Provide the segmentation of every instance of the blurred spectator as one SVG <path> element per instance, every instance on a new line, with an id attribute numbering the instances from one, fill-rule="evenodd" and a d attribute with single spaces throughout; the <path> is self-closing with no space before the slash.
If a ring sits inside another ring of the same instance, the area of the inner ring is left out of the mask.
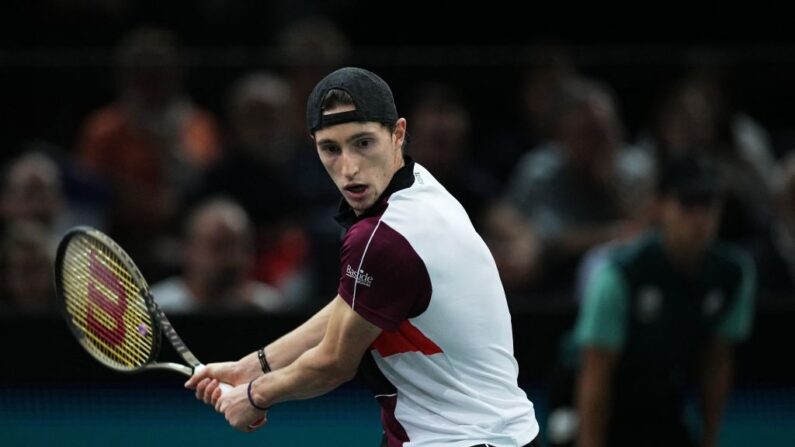
<path id="1" fill-rule="evenodd" d="M 223 199 L 214 199 L 200 205 L 190 216 L 186 228 L 183 262 L 183 271 L 180 276 L 172 277 L 153 285 L 152 293 L 160 306 L 167 312 L 189 312 L 222 310 L 231 311 L 256 310 L 274 312 L 287 309 L 288 304 L 280 293 L 274 288 L 262 283 L 247 279 L 254 262 L 253 234 L 248 217 L 243 209 L 233 202 Z"/>
<path id="2" fill-rule="evenodd" d="M 48 245 L 53 253 L 60 239 L 70 227 L 77 225 L 88 225 L 102 228 L 103 220 L 102 210 L 106 198 L 102 192 L 103 185 L 90 175 L 76 167 L 70 155 L 56 147 L 42 142 L 33 142 L 28 145 L 26 150 L 10 161 L 3 169 L 2 186 L 0 193 L 0 222 L 4 226 L 12 226 L 18 223 L 37 223 L 46 234 Z"/>
<path id="3" fill-rule="evenodd" d="M 679 80 L 670 90 L 665 92 L 655 115 L 651 133 L 641 145 L 651 149 L 660 162 L 688 152 L 699 152 L 709 154 L 718 161 L 726 177 L 733 180 L 728 186 L 725 209 L 720 232 L 722 238 L 741 243 L 748 243 L 763 233 L 769 222 L 772 205 L 768 179 L 773 165 L 773 155 L 765 131 L 748 116 L 729 107 L 725 95 L 716 79 L 696 75 Z"/>
<path id="4" fill-rule="evenodd" d="M 327 18 L 320 16 L 310 16 L 287 23 L 277 36 L 277 45 L 282 52 L 287 65 L 285 73 L 293 93 L 295 104 L 291 111 L 290 128 L 294 135 L 301 135 L 311 147 L 305 126 L 305 98 L 308 98 L 316 83 L 329 72 L 346 64 L 352 51 L 348 39 L 340 27 Z"/>
<path id="5" fill-rule="evenodd" d="M 109 233 L 127 249 L 148 277 L 161 276 L 167 257 L 160 253 L 163 247 L 160 237 L 164 228 L 176 214 L 181 196 L 196 180 L 201 171 L 214 162 L 220 154 L 216 123 L 212 116 L 194 104 L 182 88 L 183 63 L 175 37 L 171 32 L 159 29 L 139 29 L 127 36 L 120 44 L 117 54 L 119 97 L 115 102 L 93 113 L 85 120 L 78 144 L 79 155 L 83 163 L 94 172 L 104 176 L 112 183 L 113 205 L 110 216 Z"/>
<path id="6" fill-rule="evenodd" d="M 776 171 L 775 194 L 776 212 L 770 226 L 767 236 L 755 250 L 759 273 L 760 296 L 765 296 L 771 298 L 784 298 L 790 300 L 795 297 L 795 151 L 791 151 L 789 155 L 783 160 Z"/>
<path id="7" fill-rule="evenodd" d="M 439 84 L 426 84 L 418 89 L 408 116 L 408 121 L 411 125 L 410 140 L 410 152 L 413 157 L 433 174 L 440 182 L 464 207 L 473 221 L 477 225 L 485 204 L 496 196 L 498 190 L 497 181 L 472 161 L 471 117 L 460 97 L 450 86 Z"/>
<path id="8" fill-rule="evenodd" d="M 732 345 L 747 338 L 750 332 L 755 291 L 755 269 L 750 257 L 740 248 L 716 241 L 724 192 L 717 165 L 701 156 L 685 155 L 667 163 L 659 183 L 659 227 L 614 250 L 607 261 L 590 279 L 574 332 L 575 343 L 582 350 L 576 401 L 580 426 L 577 446 L 716 446 L 723 409 L 729 393 L 733 366 Z M 702 417 L 701 440 L 697 443 L 683 420 L 685 397 L 691 383 L 699 384 Z M 558 445 L 565 445 L 567 440 L 563 433 L 550 433 Z"/>
<path id="9" fill-rule="evenodd" d="M 542 249 L 542 241 L 538 231 L 516 208 L 503 201 L 499 201 L 489 206 L 486 210 L 483 217 L 484 239 L 494 257 L 500 276 L 509 298 L 514 294 L 519 294 L 527 292 L 528 285 L 535 284 L 540 281 L 540 276 L 543 268 Z"/>
<path id="10" fill-rule="evenodd" d="M 627 236 L 645 225 L 653 162 L 640 151 L 627 147 L 623 142 L 623 130 L 613 97 L 605 87 L 588 80 L 573 80 L 563 84 L 556 109 L 555 139 L 549 143 L 529 151 L 520 161 L 508 184 L 504 203 L 494 209 L 513 207 L 523 218 L 501 222 L 501 228 L 486 229 L 493 234 L 488 239 L 511 239 L 504 232 L 525 236 L 529 231 L 541 242 L 541 249 L 532 252 L 507 254 L 511 258 L 538 255 L 543 262 L 536 260 L 526 264 L 539 269 L 543 264 L 543 272 L 525 272 L 524 277 L 541 279 L 544 287 L 558 287 L 571 283 L 577 261 L 582 254 L 591 247 L 614 238 Z M 505 243 L 506 250 L 519 250 L 528 245 Z M 508 225 L 525 225 L 526 229 L 509 229 Z M 487 221 L 499 221 L 491 217 Z"/>
<path id="11" fill-rule="evenodd" d="M 228 115 L 231 132 L 228 149 L 222 159 L 207 174 L 198 195 L 204 197 L 220 194 L 231 197 L 243 206 L 253 221 L 256 239 L 256 256 L 255 277 L 278 288 L 293 302 L 305 300 L 310 296 L 314 278 L 309 250 L 316 251 L 321 244 L 311 224 L 322 215 L 332 224 L 333 206 L 338 200 L 338 194 L 309 147 L 294 138 L 289 129 L 290 109 L 294 106 L 290 87 L 284 79 L 270 72 L 255 72 L 244 76 L 234 84 L 228 99 Z M 338 232 L 329 232 L 334 243 L 338 242 Z"/>
<path id="12" fill-rule="evenodd" d="M 285 65 L 283 73 L 292 90 L 290 114 L 285 116 L 294 139 L 305 145 L 301 157 L 297 157 L 304 170 L 301 176 L 304 200 L 309 200 L 307 208 L 307 223 L 311 241 L 311 254 L 309 258 L 311 274 L 310 294 L 319 299 L 314 303 L 308 303 L 311 308 L 326 302 L 325 290 L 335 287 L 339 279 L 336 266 L 340 244 L 339 226 L 333 220 L 339 200 L 339 195 L 316 156 L 307 156 L 314 153 L 315 148 L 307 132 L 305 119 L 306 101 L 315 85 L 329 72 L 348 64 L 353 51 L 348 37 L 338 25 L 325 16 L 310 15 L 288 22 L 279 32 L 276 39 L 277 48 L 281 51 Z"/>
<path id="13" fill-rule="evenodd" d="M 54 312 L 56 308 L 53 271 L 54 254 L 48 232 L 41 223 L 33 221 L 20 221 L 11 224 L 5 229 L 0 247 L 0 311 L 16 312 L 26 314 L 37 314 Z"/>
<path id="14" fill-rule="evenodd" d="M 490 150 L 477 153 L 479 163 L 486 167 L 496 178 L 504 181 L 511 174 L 522 155 L 529 149 L 539 147 L 544 143 L 555 137 L 555 130 L 557 95 L 563 84 L 576 77 L 576 68 L 566 48 L 559 45 L 547 43 L 533 48 L 530 61 L 522 70 L 517 104 L 519 121 L 514 128 L 503 132 L 494 138 Z"/>
<path id="15" fill-rule="evenodd" d="M 62 189 L 60 169 L 52 159 L 40 152 L 26 152 L 10 162 L 4 174 L 2 193 L 0 200 L 0 208 L 3 220 L 8 223 L 21 222 L 34 222 L 40 225 L 48 235 L 54 236 L 59 218 L 65 206 Z"/>

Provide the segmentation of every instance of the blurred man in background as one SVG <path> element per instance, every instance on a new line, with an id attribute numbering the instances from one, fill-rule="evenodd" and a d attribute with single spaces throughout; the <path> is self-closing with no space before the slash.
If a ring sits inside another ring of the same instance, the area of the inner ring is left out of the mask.
<path id="1" fill-rule="evenodd" d="M 520 160 L 508 182 L 503 201 L 492 209 L 487 217 L 489 239 L 503 242 L 495 250 L 495 257 L 508 290 L 518 294 L 529 291 L 565 289 L 572 281 L 577 263 L 582 255 L 593 246 L 634 232 L 643 222 L 636 221 L 636 213 L 649 189 L 645 186 L 652 164 L 624 143 L 623 127 L 614 96 L 605 85 L 586 79 L 571 79 L 562 84 L 556 98 L 553 139 L 527 152 Z"/>
<path id="2" fill-rule="evenodd" d="M 52 267 L 54 259 L 50 236 L 43 224 L 32 221 L 19 221 L 6 226 L 0 244 L 0 312 L 13 312 L 23 314 L 45 314 L 55 312 L 56 306 L 53 271 Z"/>
<path id="3" fill-rule="evenodd" d="M 159 278 L 170 270 L 172 253 L 165 253 L 169 241 L 164 233 L 180 211 L 179 205 L 184 195 L 197 181 L 202 172 L 220 156 L 219 134 L 215 118 L 208 112 L 195 104 L 185 91 L 183 82 L 184 60 L 175 35 L 168 30 L 142 27 L 124 37 L 117 50 L 118 98 L 112 103 L 94 112 L 86 118 L 81 129 L 77 149 L 82 165 L 109 182 L 113 206 L 109 214 L 108 231 L 134 258 L 148 278 Z"/>
<path id="4" fill-rule="evenodd" d="M 221 199 L 213 199 L 202 204 L 194 211 L 188 222 L 186 231 L 182 274 L 152 285 L 152 292 L 157 302 L 165 311 L 178 313 L 191 312 L 256 310 L 274 312 L 283 310 L 288 306 L 279 291 L 265 284 L 248 279 L 254 260 L 253 234 L 250 222 L 244 210 L 234 202 Z"/>
<path id="5" fill-rule="evenodd" d="M 415 93 L 408 119 L 412 124 L 412 131 L 410 136 L 412 156 L 431 172 L 464 207 L 477 228 L 484 206 L 497 195 L 498 183 L 489 173 L 473 162 L 473 150 L 472 119 L 463 99 L 453 87 L 445 84 L 428 83 L 419 87 Z"/>
<path id="6" fill-rule="evenodd" d="M 755 268 L 749 256 L 741 249 L 715 241 L 721 214 L 723 191 L 717 167 L 711 160 L 687 154 L 666 164 L 659 182 L 659 227 L 612 252 L 608 261 L 590 278 L 574 332 L 574 339 L 582 353 L 576 400 L 580 421 L 578 447 L 625 446 L 716 446 L 723 409 L 730 389 L 732 370 L 732 345 L 748 337 L 750 333 L 755 285 Z M 698 384 L 702 421 L 700 442 L 696 442 L 684 423 L 684 405 L 687 387 L 692 381 Z"/>

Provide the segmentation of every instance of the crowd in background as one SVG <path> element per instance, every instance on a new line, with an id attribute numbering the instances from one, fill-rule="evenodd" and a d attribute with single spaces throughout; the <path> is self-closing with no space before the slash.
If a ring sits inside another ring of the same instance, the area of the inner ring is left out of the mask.
<path id="1" fill-rule="evenodd" d="M 34 313 L 54 311 L 52 264 L 58 240 L 73 225 L 93 225 L 118 241 L 138 264 L 167 312 L 245 311 L 282 312 L 314 310 L 335 293 L 338 272 L 335 267 L 341 232 L 333 219 L 340 197 L 319 163 L 305 126 L 304 107 L 310 88 L 330 70 L 357 61 L 343 31 L 328 20 L 314 18 L 290 23 L 280 35 L 280 50 L 288 63 L 280 67 L 254 66 L 230 85 L 212 86 L 225 93 L 222 107 L 202 107 L 185 85 L 186 69 L 179 37 L 169 29 L 135 28 L 119 43 L 114 55 L 116 98 L 81 119 L 72 144 L 37 140 L 16 149 L 4 164 L 0 197 L 0 312 Z M 478 125 L 465 93 L 452 82 L 418 82 L 397 108 L 408 119 L 409 154 L 428 169 L 462 203 L 492 251 L 512 305 L 575 303 L 580 295 L 575 287 L 584 257 L 597 246 L 626 239 L 655 224 L 654 189 L 659 167 L 673 157 L 687 153 L 705 154 L 718 162 L 728 191 L 719 236 L 746 248 L 757 264 L 760 300 L 795 299 L 795 151 L 775 145 L 766 124 L 733 107 L 719 71 L 697 67 L 685 70 L 669 82 L 638 132 L 630 132 L 613 87 L 583 72 L 562 46 L 550 46 L 525 67 L 515 93 L 522 117 L 513 128 L 476 141 L 472 136 Z"/>

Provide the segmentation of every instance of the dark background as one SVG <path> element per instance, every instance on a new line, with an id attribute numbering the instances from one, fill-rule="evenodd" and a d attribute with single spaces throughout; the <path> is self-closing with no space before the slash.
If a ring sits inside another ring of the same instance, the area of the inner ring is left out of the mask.
<path id="1" fill-rule="evenodd" d="M 178 2 L 117 0 L 48 0 L 25 2 L 7 2 L 0 6 L 0 129 L 6 152 L 17 150 L 26 140 L 44 139 L 68 149 L 74 147 L 77 127 L 88 112 L 114 99 L 112 50 L 122 36 L 141 25 L 164 26 L 175 31 L 187 51 L 187 89 L 197 102 L 222 115 L 221 100 L 230 82 L 252 68 L 279 68 L 284 63 L 274 51 L 278 32 L 291 20 L 314 15 L 326 16 L 340 26 L 353 47 L 352 62 L 376 70 L 394 87 L 399 109 L 414 85 L 421 81 L 443 81 L 461 88 L 475 118 L 476 140 L 483 142 L 516 122 L 516 92 L 521 68 L 535 57 L 538 45 L 552 43 L 567 46 L 584 74 L 604 81 L 616 91 L 630 135 L 637 134 L 666 84 L 695 64 L 708 66 L 721 72 L 733 106 L 749 114 L 770 130 L 778 154 L 789 148 L 792 141 L 792 83 L 795 78 L 795 33 L 786 21 L 787 14 L 760 2 L 733 9 L 717 2 L 683 3 L 655 2 L 633 5 L 611 4 L 474 2 L 470 5 L 413 1 L 377 4 L 352 0 L 337 2 L 301 1 L 275 1 L 257 2 L 209 0 Z"/>

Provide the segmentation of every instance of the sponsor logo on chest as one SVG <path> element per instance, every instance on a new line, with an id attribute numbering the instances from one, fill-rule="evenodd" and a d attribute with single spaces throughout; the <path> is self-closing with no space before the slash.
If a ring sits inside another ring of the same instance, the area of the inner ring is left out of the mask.
<path id="1" fill-rule="evenodd" d="M 659 288 L 652 286 L 644 286 L 639 293 L 637 307 L 637 318 L 643 323 L 650 323 L 659 317 L 663 303 L 663 294 Z"/>
<path id="2" fill-rule="evenodd" d="M 374 278 L 363 270 L 361 268 L 358 272 L 349 265 L 347 265 L 346 276 L 354 279 L 356 283 L 367 287 L 371 286 L 373 279 Z"/>
<path id="3" fill-rule="evenodd" d="M 716 289 L 709 292 L 704 299 L 702 303 L 702 308 L 704 315 L 710 317 L 714 316 L 724 307 L 725 299 L 722 291 Z"/>

